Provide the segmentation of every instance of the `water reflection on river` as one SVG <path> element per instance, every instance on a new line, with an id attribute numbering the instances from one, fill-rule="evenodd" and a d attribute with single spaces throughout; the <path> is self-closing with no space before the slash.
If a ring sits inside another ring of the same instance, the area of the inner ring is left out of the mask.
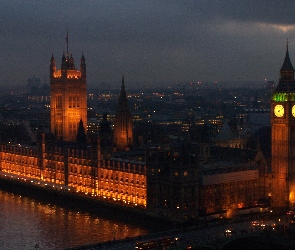
<path id="1" fill-rule="evenodd" d="M 94 215 L 83 212 L 79 212 L 71 210 L 54 205 L 42 203 L 33 199 L 0 190 L 0 249 L 34 249 L 38 247 L 40 249 L 63 249 L 83 245 L 91 244 L 109 240 L 114 238 L 118 239 L 140 235 L 147 233 L 146 229 L 126 224 L 122 222 L 104 219 Z"/>

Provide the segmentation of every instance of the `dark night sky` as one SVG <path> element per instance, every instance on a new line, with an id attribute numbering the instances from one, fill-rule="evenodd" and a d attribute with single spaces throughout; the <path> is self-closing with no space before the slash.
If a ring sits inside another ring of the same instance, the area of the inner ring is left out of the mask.
<path id="1" fill-rule="evenodd" d="M 186 0 L 124 0 L 120 1 L 106 0 L 53 0 L 49 1 L 35 0 L 1 0 L 0 4 L 1 74 L 1 85 L 26 84 L 28 78 L 33 76 L 40 77 L 44 83 L 45 75 L 48 81 L 50 57 L 53 51 L 59 69 L 63 51 L 67 52 L 65 42 L 67 27 L 69 35 L 69 52 L 72 52 L 78 69 L 82 50 L 86 58 L 88 83 L 119 82 L 123 73 L 126 77 L 126 81 L 152 85 L 163 82 L 204 81 L 261 81 L 265 79 L 278 81 L 279 71 L 284 59 L 287 37 L 289 41 L 289 49 L 291 60 L 295 66 L 295 0 L 289 0 Z"/>

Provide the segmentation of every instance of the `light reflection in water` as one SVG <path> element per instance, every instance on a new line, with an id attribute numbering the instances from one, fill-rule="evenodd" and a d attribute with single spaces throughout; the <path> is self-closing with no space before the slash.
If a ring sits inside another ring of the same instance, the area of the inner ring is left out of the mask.
<path id="1" fill-rule="evenodd" d="M 148 230 L 141 228 L 125 224 L 122 222 L 109 220 L 90 214 L 70 210 L 57 206 L 49 204 L 44 204 L 38 201 L 18 195 L 6 192 L 0 190 L 0 249 L 33 249 L 37 247 L 40 249 L 62 249 L 101 242 L 111 240 L 114 238 L 118 239 L 146 234 Z"/>

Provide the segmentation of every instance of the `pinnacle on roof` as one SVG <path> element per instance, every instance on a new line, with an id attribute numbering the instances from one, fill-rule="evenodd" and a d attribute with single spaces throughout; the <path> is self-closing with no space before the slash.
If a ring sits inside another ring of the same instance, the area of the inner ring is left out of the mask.
<path id="1" fill-rule="evenodd" d="M 122 88 L 125 88 L 124 83 L 124 75 L 122 75 Z"/>
<path id="2" fill-rule="evenodd" d="M 291 62 L 289 55 L 288 48 L 288 40 L 287 42 L 287 46 L 286 46 L 287 48 L 285 58 L 283 64 L 281 68 L 281 71 L 294 71 L 294 69 Z"/>
<path id="3" fill-rule="evenodd" d="M 124 82 L 124 75 L 122 75 L 122 82 L 120 95 L 120 99 L 124 100 L 127 99 L 125 87 Z"/>
<path id="4" fill-rule="evenodd" d="M 275 92 L 295 92 L 295 86 L 294 73 L 294 69 L 289 56 L 288 47 L 288 41 L 287 39 L 286 53 L 284 61 L 282 66 L 280 70 L 280 77 L 279 82 L 275 90 Z"/>

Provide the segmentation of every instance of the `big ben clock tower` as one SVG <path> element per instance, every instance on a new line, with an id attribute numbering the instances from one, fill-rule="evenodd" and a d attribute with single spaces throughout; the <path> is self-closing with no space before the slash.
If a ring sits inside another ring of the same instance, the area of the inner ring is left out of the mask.
<path id="1" fill-rule="evenodd" d="M 295 206 L 295 91 L 294 70 L 289 56 L 288 47 L 288 43 L 285 58 L 282 66 L 280 70 L 280 76 L 279 83 L 272 95 L 271 108 L 272 143 L 272 191 L 271 195 L 272 199 L 272 206 L 276 207 Z"/>

